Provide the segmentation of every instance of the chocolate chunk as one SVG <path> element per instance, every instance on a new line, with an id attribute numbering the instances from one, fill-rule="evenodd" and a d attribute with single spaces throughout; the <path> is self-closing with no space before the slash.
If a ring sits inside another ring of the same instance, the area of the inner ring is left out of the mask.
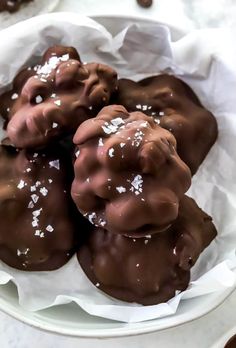
<path id="1" fill-rule="evenodd" d="M 0 233 L 0 259 L 10 266 L 18 269 L 30 271 L 46 271 L 56 269 L 64 265 L 74 253 L 80 242 L 80 235 L 83 237 L 89 227 L 87 222 L 77 211 L 70 197 L 70 189 L 73 172 L 73 168 L 63 149 L 59 147 L 42 152 L 19 150 L 10 146 L 0 146 L 0 218 L 1 222 Z"/>
<path id="2" fill-rule="evenodd" d="M 74 165 L 75 177 L 72 187 L 72 197 L 81 213 L 97 226 L 103 227 L 111 232 L 131 236 L 139 237 L 165 230 L 178 216 L 179 201 L 190 186 L 191 174 L 189 169 L 176 153 L 176 140 L 170 132 L 162 128 L 151 118 L 140 112 L 128 113 L 123 106 L 114 105 L 103 108 L 96 118 L 85 121 L 78 129 L 74 137 L 74 142 L 77 146 L 76 153 L 76 160 Z"/>
<path id="3" fill-rule="evenodd" d="M 7 11 L 11 13 L 13 13 L 19 10 L 22 4 L 27 3 L 33 1 L 31 0 L 0 0 L 0 12 Z"/>
<path id="4" fill-rule="evenodd" d="M 148 8 L 152 6 L 153 1 L 151 0 L 137 0 L 137 2 L 141 7 Z"/>
<path id="5" fill-rule="evenodd" d="M 189 283 L 190 277 L 190 270 L 196 261 L 202 251 L 206 248 L 216 235 L 216 231 L 214 226 L 210 217 L 201 210 L 193 200 L 185 196 L 180 204 L 180 213 L 176 221 L 167 231 L 142 238 L 135 239 L 114 234 L 103 229 L 97 228 L 93 231 L 88 242 L 80 249 L 77 255 L 80 263 L 84 271 L 90 280 L 101 290 L 109 295 L 121 300 L 140 303 L 146 305 L 152 305 L 167 301 L 173 297 L 178 291 L 182 291 L 186 289 Z"/>
<path id="6" fill-rule="evenodd" d="M 236 335 L 234 335 L 227 343 L 225 347 L 226 348 L 235 348 L 236 346 Z"/>
<path id="7" fill-rule="evenodd" d="M 177 141 L 177 151 L 182 160 L 188 165 L 193 175 L 195 173 L 216 140 L 217 136 L 217 124 L 213 115 L 203 107 L 197 97 L 188 85 L 173 76 L 167 75 L 158 75 L 136 82 L 126 79 L 119 80 L 119 91 L 114 101 L 116 103 L 124 105 L 129 112 L 134 111 L 141 111 L 150 116 L 154 117 L 162 127 L 172 132 Z"/>
<path id="8" fill-rule="evenodd" d="M 117 74 L 113 69 L 105 65 L 96 63 L 82 64 L 79 56 L 75 48 L 69 47 L 56 46 L 49 49 L 44 55 L 41 65 L 26 69 L 18 74 L 13 83 L 13 89 L 0 97 L 0 113 L 7 121 L 7 133 L 13 144 L 19 148 L 28 148 L 43 147 L 57 138 L 61 138 L 75 131 L 81 122 L 95 115 L 104 106 L 108 104 L 112 93 L 117 89 Z"/>

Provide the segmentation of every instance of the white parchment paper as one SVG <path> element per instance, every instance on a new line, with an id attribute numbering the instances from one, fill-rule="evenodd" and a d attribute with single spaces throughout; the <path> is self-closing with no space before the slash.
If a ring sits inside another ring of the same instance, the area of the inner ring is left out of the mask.
<path id="1" fill-rule="evenodd" d="M 219 129 L 219 138 L 195 176 L 189 193 L 205 211 L 212 215 L 219 235 L 202 254 L 192 272 L 192 280 L 187 290 L 164 304 L 144 307 L 140 305 L 124 303 L 107 296 L 89 282 L 74 257 L 61 269 L 50 272 L 25 272 L 15 270 L 0 262 L 0 284 L 6 284 L 11 280 L 17 285 L 20 304 L 28 310 L 35 311 L 59 304 L 64 304 L 74 301 L 90 314 L 125 322 L 137 322 L 166 316 L 175 313 L 182 298 L 190 302 L 193 297 L 225 290 L 236 285 L 236 252 L 236 136 L 236 51 L 233 47 L 235 33 L 221 29 L 195 31 L 176 42 L 171 42 L 171 36 L 167 27 L 158 25 L 131 25 L 113 38 L 105 28 L 88 18 L 68 13 L 61 13 L 37 17 L 0 32 L 0 93 L 8 87 L 18 70 L 27 63 L 35 63 L 40 55 L 51 45 L 56 44 L 71 45 L 76 47 L 84 61 L 100 61 L 111 65 L 118 70 L 120 77 L 138 78 L 161 72 L 168 72 L 178 76 L 190 85 L 204 104 L 217 118 Z"/>

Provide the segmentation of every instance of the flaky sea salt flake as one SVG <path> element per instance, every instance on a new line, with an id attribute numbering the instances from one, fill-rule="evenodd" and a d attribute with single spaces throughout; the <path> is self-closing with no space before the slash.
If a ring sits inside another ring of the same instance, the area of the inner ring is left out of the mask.
<path id="1" fill-rule="evenodd" d="M 58 160 L 50 161 L 49 164 L 50 168 L 54 168 L 58 170 L 60 169 L 60 163 L 59 158 Z"/>
<path id="2" fill-rule="evenodd" d="M 39 198 L 39 196 L 35 194 L 32 194 L 31 197 L 33 202 L 36 203 L 37 203 L 37 202 Z"/>
<path id="3" fill-rule="evenodd" d="M 34 207 L 34 205 L 32 201 L 30 201 L 28 205 L 29 210 L 30 209 L 33 209 Z"/>
<path id="4" fill-rule="evenodd" d="M 103 140 L 102 138 L 99 138 L 98 146 L 103 146 L 104 145 Z"/>
<path id="5" fill-rule="evenodd" d="M 20 180 L 19 184 L 17 186 L 18 189 L 22 189 L 27 185 L 24 180 Z"/>
<path id="6" fill-rule="evenodd" d="M 46 228 L 47 231 L 49 232 L 53 232 L 54 230 L 54 228 L 50 225 L 49 224 Z"/>
<path id="7" fill-rule="evenodd" d="M 41 95 L 37 95 L 35 98 L 36 105 L 37 104 L 39 104 L 43 102 L 43 99 Z"/>
<path id="8" fill-rule="evenodd" d="M 41 214 L 42 208 L 39 209 L 34 211 L 33 210 L 32 215 L 35 217 L 37 217 Z"/>
<path id="9" fill-rule="evenodd" d="M 58 106 L 61 106 L 61 100 L 58 100 L 54 101 L 54 104 Z"/>
<path id="10" fill-rule="evenodd" d="M 41 187 L 43 188 L 40 188 L 40 192 L 43 196 L 47 196 L 48 192 L 48 191 L 45 187 Z"/>
<path id="11" fill-rule="evenodd" d="M 109 157 L 114 157 L 114 148 L 110 148 L 108 152 Z"/>
<path id="12" fill-rule="evenodd" d="M 12 100 L 15 100 L 20 96 L 16 93 L 14 93 L 11 97 Z"/>
<path id="13" fill-rule="evenodd" d="M 126 188 L 122 186 L 118 186 L 120 187 L 116 187 L 116 189 L 120 194 L 126 192 Z"/>
<path id="14" fill-rule="evenodd" d="M 38 222 L 35 220 L 33 220 L 32 223 L 32 227 L 38 227 Z"/>

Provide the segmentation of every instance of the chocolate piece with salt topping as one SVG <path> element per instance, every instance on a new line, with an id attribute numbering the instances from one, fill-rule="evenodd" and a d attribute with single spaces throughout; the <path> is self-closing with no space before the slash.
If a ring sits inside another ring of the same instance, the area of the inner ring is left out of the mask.
<path id="1" fill-rule="evenodd" d="M 90 222 L 111 232 L 131 236 L 139 237 L 165 230 L 178 216 L 179 201 L 190 186 L 191 174 L 189 169 L 176 153 L 176 140 L 170 132 L 162 128 L 151 118 L 140 112 L 128 113 L 123 106 L 114 105 L 103 108 L 96 118 L 85 121 L 78 129 L 74 137 L 74 142 L 77 146 L 76 159 L 74 166 L 75 178 L 72 187 L 72 197 L 78 208 Z"/>
<path id="2" fill-rule="evenodd" d="M 22 4 L 31 2 L 33 0 L 0 0 L 0 12 L 7 11 L 11 13 L 13 13 L 19 10 Z"/>
<path id="3" fill-rule="evenodd" d="M 13 89 L 0 97 L 0 113 L 7 121 L 7 133 L 12 142 L 16 147 L 23 148 L 40 148 L 57 138 L 61 138 L 74 132 L 83 121 L 95 115 L 104 106 L 108 104 L 112 93 L 117 89 L 117 74 L 113 69 L 105 65 L 96 63 L 82 64 L 79 56 L 76 50 L 72 47 L 55 46 L 48 49 L 44 55 L 41 64 L 24 70 L 17 75 L 13 83 Z"/>
<path id="4" fill-rule="evenodd" d="M 193 175 L 195 173 L 216 140 L 217 136 L 217 124 L 213 115 L 201 105 L 200 101 L 189 86 L 179 79 L 173 76 L 167 75 L 159 75 L 146 78 L 138 82 L 136 82 L 126 79 L 119 80 L 119 91 L 114 101 L 116 103 L 124 105 L 128 111 L 142 111 L 147 115 L 152 116 L 157 120 L 162 127 L 172 132 L 177 141 L 177 151 L 182 160 L 188 165 Z"/>
<path id="5" fill-rule="evenodd" d="M 59 147 L 42 152 L 20 151 L 10 146 L 0 146 L 0 218 L 1 222 L 0 233 L 0 259 L 10 266 L 18 269 L 30 271 L 45 271 L 57 269 L 65 264 L 73 254 L 79 242 L 79 232 L 86 234 L 85 230 L 89 228 L 87 221 L 79 214 L 70 197 L 70 189 L 73 172 L 71 163 L 63 149 Z"/>
<path id="6" fill-rule="evenodd" d="M 152 305 L 167 301 L 173 297 L 177 292 L 185 290 L 189 284 L 190 276 L 190 270 L 196 261 L 202 251 L 206 248 L 216 235 L 216 230 L 210 217 L 201 210 L 193 200 L 185 196 L 180 204 L 180 213 L 177 219 L 174 223 L 167 231 L 143 238 L 134 239 L 114 234 L 105 230 L 98 228 L 93 231 L 88 242 L 82 246 L 77 255 L 80 263 L 84 271 L 90 280 L 100 289 L 109 295 L 121 300 L 129 302 L 136 302 L 145 305 Z"/>

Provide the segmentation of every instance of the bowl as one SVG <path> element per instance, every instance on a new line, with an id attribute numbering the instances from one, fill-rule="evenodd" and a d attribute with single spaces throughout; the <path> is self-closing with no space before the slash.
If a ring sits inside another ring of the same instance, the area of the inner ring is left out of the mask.
<path id="1" fill-rule="evenodd" d="M 19 305 L 17 290 L 13 283 L 9 282 L 8 284 L 0 286 L 0 310 L 25 323 L 40 329 L 57 334 L 85 338 L 105 338 L 120 337 L 136 335 L 158 331 L 177 326 L 188 322 L 203 316 L 217 307 L 230 295 L 234 288 L 227 288 L 226 290 L 217 292 L 189 300 L 182 300 L 175 315 L 139 323 L 135 323 L 127 324 L 120 322 L 105 319 L 89 315 L 73 303 L 52 307 L 48 309 L 35 312 L 27 311 Z M 101 23 L 114 35 L 121 30 L 128 24 L 150 23 L 157 24 L 164 24 L 159 22 L 138 17 L 122 16 L 116 16 L 94 16 L 94 19 Z M 172 38 L 174 40 L 181 38 L 185 33 L 178 28 L 170 27 Z"/>
<path id="2" fill-rule="evenodd" d="M 16 287 L 11 282 L 6 285 L 0 287 L 0 310 L 8 314 L 18 320 L 33 327 L 49 332 L 61 335 L 78 337 L 83 338 L 109 338 L 130 336 L 137 335 L 159 331 L 175 327 L 199 318 L 205 315 L 216 308 L 225 301 L 228 296 L 233 292 L 232 288 L 225 291 L 203 296 L 188 301 L 182 300 L 175 316 L 170 316 L 163 318 L 138 323 L 126 324 L 89 315 L 73 303 L 65 305 L 56 306 L 48 309 L 36 312 L 31 312 L 27 311 L 19 305 Z"/>

